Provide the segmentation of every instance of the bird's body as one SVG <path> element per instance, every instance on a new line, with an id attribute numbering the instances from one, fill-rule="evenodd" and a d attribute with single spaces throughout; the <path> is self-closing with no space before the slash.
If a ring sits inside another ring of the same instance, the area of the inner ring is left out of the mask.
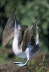
<path id="1" fill-rule="evenodd" d="M 19 43 L 18 39 L 19 41 L 19 33 L 16 33 L 14 37 L 12 47 L 13 47 L 13 51 L 15 54 L 16 55 L 17 55 L 22 52 L 22 48 L 19 48 L 18 43 Z"/>
<path id="2" fill-rule="evenodd" d="M 21 57 L 22 58 L 26 58 L 27 60 L 25 63 L 19 62 L 13 62 L 15 63 L 19 66 L 23 66 L 27 64 L 28 60 L 29 60 L 33 59 L 36 55 L 37 56 L 40 49 L 39 44 L 39 36 L 37 23 L 34 29 L 34 25 L 29 26 L 20 24 L 19 22 L 15 17 L 15 15 L 10 17 L 9 18 L 5 27 L 4 31 L 3 32 L 3 36 L 2 40 L 3 46 L 6 46 L 8 44 L 9 40 L 13 39 L 12 47 L 13 53 L 17 56 Z M 34 34 L 34 32 L 35 32 L 35 33 Z"/>
<path id="3" fill-rule="evenodd" d="M 38 41 L 38 33 L 36 37 L 36 42 L 34 44 L 31 44 L 31 37 L 32 37 L 32 27 L 28 27 L 28 29 L 24 32 L 25 34 L 24 37 L 22 41 L 21 44 L 19 44 L 19 39 L 21 39 L 21 26 L 16 24 L 16 22 L 15 22 L 15 28 L 14 28 L 14 39 L 13 39 L 12 49 L 15 55 L 21 57 L 21 58 L 26 58 L 27 59 L 26 63 L 24 64 L 22 62 L 16 62 L 16 64 L 18 64 L 20 66 L 22 65 L 22 66 L 27 64 L 28 60 L 31 60 L 31 58 L 33 58 L 39 50 L 39 43 L 38 43 L 39 41 Z M 26 34 L 28 32 L 28 34 Z M 28 40 L 25 40 L 28 39 Z M 28 31 L 26 32 L 26 31 Z M 23 49 L 23 48 L 25 48 Z M 28 36 L 29 35 L 29 36 Z M 19 63 L 19 64 L 18 63 Z"/>
<path id="4" fill-rule="evenodd" d="M 15 30 L 14 30 L 14 39 L 13 39 L 12 49 L 14 53 L 17 56 L 22 57 L 22 58 L 27 58 L 27 57 L 29 58 L 29 53 L 32 48 L 31 48 L 31 44 L 29 49 L 29 43 L 25 51 L 24 52 L 22 48 L 21 49 L 19 44 L 19 38 L 21 36 L 21 27 L 20 26 L 18 26 L 18 29 L 16 29 L 16 27 L 15 27 Z M 16 26 L 16 25 L 15 25 Z M 19 29 L 20 29 L 20 30 Z M 23 56 L 24 55 L 24 56 Z"/>

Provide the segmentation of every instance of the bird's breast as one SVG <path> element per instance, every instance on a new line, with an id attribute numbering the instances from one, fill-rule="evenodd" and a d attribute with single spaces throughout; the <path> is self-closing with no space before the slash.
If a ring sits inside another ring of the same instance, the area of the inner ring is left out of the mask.
<path id="1" fill-rule="evenodd" d="M 17 55 L 23 51 L 19 48 L 18 43 L 18 39 L 16 38 L 13 40 L 12 49 L 15 55 Z"/>

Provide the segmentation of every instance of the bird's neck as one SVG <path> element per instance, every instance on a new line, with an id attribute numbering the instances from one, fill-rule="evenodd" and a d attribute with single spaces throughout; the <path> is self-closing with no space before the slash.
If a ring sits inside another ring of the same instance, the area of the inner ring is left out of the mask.
<path id="1" fill-rule="evenodd" d="M 37 31 L 36 38 L 36 44 L 39 44 L 39 35 Z"/>
<path id="2" fill-rule="evenodd" d="M 15 33 L 14 35 L 13 44 L 13 50 L 16 55 L 17 55 L 17 54 L 22 52 L 22 50 L 19 46 L 18 44 L 19 42 L 19 33 Z"/>

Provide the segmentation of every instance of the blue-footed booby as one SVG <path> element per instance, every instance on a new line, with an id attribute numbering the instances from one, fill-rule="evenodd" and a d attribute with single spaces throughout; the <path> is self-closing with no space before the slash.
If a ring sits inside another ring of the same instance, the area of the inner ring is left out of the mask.
<path id="1" fill-rule="evenodd" d="M 21 62 L 13 62 L 16 64 L 21 67 L 27 65 L 27 62 L 33 58 L 33 57 L 37 55 L 39 50 L 40 50 L 39 43 L 39 39 L 38 26 L 36 24 L 36 35 L 34 40 L 33 37 L 33 24 L 32 26 L 28 26 L 28 27 L 25 31 L 23 37 L 23 39 L 19 45 L 19 42 L 21 39 L 22 32 L 21 31 L 22 28 L 20 24 L 17 24 L 16 19 L 15 21 L 15 25 L 14 32 L 14 36 L 12 45 L 12 49 L 15 55 L 21 57 L 22 58 L 26 58 L 27 59 L 25 63 Z"/>

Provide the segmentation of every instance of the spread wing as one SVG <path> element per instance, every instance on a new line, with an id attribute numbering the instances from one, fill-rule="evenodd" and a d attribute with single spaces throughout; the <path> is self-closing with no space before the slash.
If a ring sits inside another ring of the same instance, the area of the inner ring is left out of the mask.
<path id="1" fill-rule="evenodd" d="M 21 28 L 21 34 L 19 38 L 19 44 L 21 47 L 21 44 L 23 40 L 24 33 L 25 31 L 28 27 L 27 25 L 21 25 L 22 30 Z"/>
<path id="2" fill-rule="evenodd" d="M 26 49 L 29 42 L 30 42 L 33 35 L 33 26 L 30 27 L 30 25 L 25 31 L 23 36 L 23 40 L 21 44 L 22 50 L 25 51 L 25 49 Z"/>
<path id="3" fill-rule="evenodd" d="M 27 47 L 27 46 L 30 42 L 31 44 L 34 48 L 36 51 L 36 48 L 39 49 L 39 35 L 38 30 L 36 24 L 34 24 L 30 26 L 25 30 L 22 43 L 21 44 L 22 50 L 25 51 Z"/>
<path id="4" fill-rule="evenodd" d="M 3 46 L 5 46 L 13 36 L 14 34 L 13 35 L 14 31 L 14 16 L 12 17 L 13 16 L 9 17 L 9 18 L 6 25 L 4 30 L 3 33 L 2 40 Z"/>
<path id="5" fill-rule="evenodd" d="M 20 25 L 19 20 L 18 22 L 15 18 L 15 15 L 12 16 L 10 16 L 8 20 L 4 30 L 3 33 L 2 38 L 2 42 L 3 46 L 6 46 L 8 44 L 9 40 L 10 40 L 14 37 L 14 33 L 15 23 L 15 19 L 17 24 L 19 23 Z M 27 25 L 23 25 L 21 26 L 22 28 L 22 32 L 21 30 L 22 34 L 21 36 L 22 36 L 20 39 L 19 38 L 19 43 L 21 43 L 22 39 L 21 38 L 23 38 L 23 37 L 24 32 L 28 26 Z"/>

